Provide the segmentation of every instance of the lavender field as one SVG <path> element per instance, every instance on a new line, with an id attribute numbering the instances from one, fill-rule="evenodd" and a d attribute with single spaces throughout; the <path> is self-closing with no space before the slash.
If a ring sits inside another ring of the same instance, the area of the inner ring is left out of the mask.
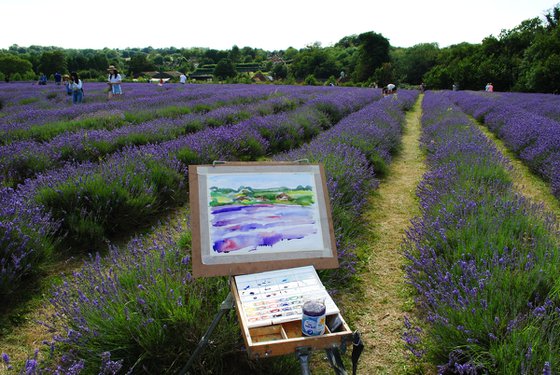
<path id="1" fill-rule="evenodd" d="M 325 163 L 332 202 L 339 215 L 336 231 L 342 268 L 330 275 L 331 279 L 347 280 L 352 276 L 355 260 L 351 238 L 344 234 L 364 209 L 365 197 L 377 184 L 375 167 L 382 170 L 398 147 L 404 111 L 411 106 L 419 93 L 412 91 L 385 100 L 378 89 L 253 85 L 170 85 L 159 87 L 146 84 L 129 84 L 124 96 L 107 101 L 102 83 L 89 83 L 83 105 L 71 105 L 61 87 L 52 86 L 40 88 L 27 84 L 11 84 L 0 87 L 2 143 L 0 154 L 1 209 L 0 216 L 3 235 L 0 292 L 5 299 L 18 304 L 21 289 L 25 290 L 44 274 L 44 266 L 66 258 L 98 253 L 53 290 L 48 302 L 56 312 L 41 323 L 53 332 L 46 359 L 37 353 L 25 362 L 25 367 L 73 373 L 119 367 L 133 372 L 136 366 L 158 372 L 175 372 L 180 362 L 185 362 L 203 332 L 204 323 L 223 297 L 224 280 L 194 281 L 190 278 L 189 228 L 171 226 L 152 241 L 142 239 L 141 232 L 186 204 L 188 195 L 187 172 L 188 164 L 209 163 L 215 160 L 243 161 L 273 159 L 294 160 L 298 155 L 313 152 L 308 159 Z M 233 347 L 238 335 L 225 332 L 221 348 Z M 114 238 L 132 237 L 125 247 L 107 246 Z M 201 305 L 201 299 L 215 299 L 215 304 Z M 198 366 L 203 366 L 209 358 L 202 358 Z M 169 352 L 155 349 L 169 346 Z M 224 365 L 220 359 L 214 366 Z"/>
<path id="2" fill-rule="evenodd" d="M 226 161 L 290 161 L 302 159 L 324 164 L 340 264 L 337 270 L 321 271 L 321 278 L 333 295 L 356 288 L 364 262 L 372 255 L 363 253 L 369 239 L 376 236 L 362 218 L 371 209 L 370 200 L 400 151 L 406 113 L 420 97 L 416 90 L 399 90 L 398 95 L 382 96 L 380 89 L 340 87 L 253 85 L 177 85 L 125 84 L 123 97 L 106 98 L 104 83 L 86 83 L 84 104 L 72 105 L 62 86 L 35 86 L 29 83 L 0 84 L 0 297 L 6 302 L 1 308 L 0 333 L 18 329 L 9 322 L 28 299 L 41 300 L 46 312 L 37 324 L 49 334 L 49 339 L 30 347 L 23 359 L 3 350 L 3 369 L 13 373 L 77 374 L 178 373 L 190 356 L 228 291 L 226 278 L 195 279 L 191 277 L 187 174 L 189 165 Z M 414 307 L 403 313 L 403 347 L 407 349 L 410 374 L 426 365 L 441 374 L 555 374 L 560 366 L 560 345 L 557 325 L 558 313 L 559 239 L 557 219 L 513 189 L 510 163 L 477 128 L 469 114 L 494 131 L 531 169 L 551 185 L 552 192 L 560 199 L 560 137 L 556 96 L 507 93 L 440 92 L 422 94 L 422 141 L 428 171 L 416 189 L 422 215 L 413 218 L 403 243 L 394 245 L 395 256 L 405 256 L 406 277 Z M 239 329 L 234 318 L 221 323 L 209 347 L 193 366 L 195 374 L 275 374 L 298 373 L 299 365 L 294 357 L 250 362 L 242 348 Z M 82 265 L 61 275 L 51 270 L 69 259 L 81 259 Z"/>

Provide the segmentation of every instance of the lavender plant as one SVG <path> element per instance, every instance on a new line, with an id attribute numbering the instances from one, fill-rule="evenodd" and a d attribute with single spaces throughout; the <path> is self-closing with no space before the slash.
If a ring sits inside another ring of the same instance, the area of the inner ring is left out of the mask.
<path id="1" fill-rule="evenodd" d="M 356 221 L 366 205 L 368 194 L 378 186 L 375 167 L 377 163 L 377 157 L 382 158 L 383 165 L 390 162 L 390 154 L 397 150 L 400 142 L 401 128 L 404 118 L 404 110 L 410 107 L 417 96 L 416 91 L 403 91 L 396 100 L 384 100 L 373 103 L 346 117 L 332 128 L 316 137 L 310 143 L 286 153 L 279 154 L 273 159 L 286 161 L 303 159 L 324 164 L 327 180 L 327 186 L 330 198 L 341 268 L 337 274 L 332 273 L 331 278 L 337 279 L 341 283 L 347 282 L 355 272 L 356 255 L 353 251 L 354 245 L 351 239 L 356 238 L 362 228 Z"/>
<path id="2" fill-rule="evenodd" d="M 39 265 L 52 253 L 54 242 L 54 234 L 58 227 L 57 223 L 37 205 L 29 204 L 22 195 L 12 189 L 4 188 L 0 190 L 0 295 L 5 302 L 4 308 L 9 307 L 9 297 L 16 292 L 25 278 L 37 273 Z"/>
<path id="3" fill-rule="evenodd" d="M 134 238 L 124 250 L 112 247 L 108 258 L 104 260 L 98 255 L 85 262 L 82 269 L 64 278 L 60 284 L 54 288 L 50 300 L 55 312 L 42 323 L 52 331 L 59 351 L 72 358 L 74 362 L 83 363 L 86 373 L 102 368 L 115 367 L 123 372 L 134 373 L 144 372 L 175 373 L 187 362 L 227 293 L 229 289 L 225 278 L 195 280 L 191 277 L 189 249 L 190 239 L 188 229 L 181 226 L 168 226 L 169 230 L 153 238 Z M 191 370 L 197 373 L 229 373 L 227 366 L 232 359 L 231 355 L 241 356 L 238 340 L 238 327 L 235 319 L 223 319 L 214 333 L 207 349 Z M 235 365 L 238 370 L 251 372 L 251 368 L 271 366 L 273 364 L 257 364 L 238 359 Z M 283 367 L 295 369 L 295 360 L 291 359 Z"/>
<path id="4" fill-rule="evenodd" d="M 424 132 L 422 143 L 428 155 L 429 170 L 418 188 L 422 213 L 408 232 L 404 248 L 409 263 L 406 270 L 408 280 L 416 290 L 423 331 L 409 324 L 404 338 L 413 356 L 421 356 L 438 366 L 438 372 L 444 374 L 495 373 L 540 373 L 546 368 L 557 368 L 559 355 L 558 329 L 553 327 L 559 310 L 558 285 L 559 238 L 555 221 L 540 207 L 531 204 L 514 192 L 507 162 L 467 117 L 442 94 L 427 93 L 423 105 L 423 120 Z"/>
<path id="5" fill-rule="evenodd" d="M 547 111 L 540 106 L 530 105 L 535 100 L 528 100 L 533 97 L 527 94 L 523 95 L 503 95 L 499 98 L 493 98 L 476 94 L 471 92 L 455 92 L 449 95 L 454 101 L 468 112 L 482 119 L 489 129 L 502 139 L 509 148 L 534 172 L 545 180 L 551 183 L 552 191 L 555 196 L 560 198 L 560 170 L 558 166 L 560 162 L 560 123 L 556 120 L 542 115 L 534 108 L 539 108 L 545 113 L 551 113 L 551 110 Z M 536 95 L 544 102 L 543 95 Z M 558 102 L 551 98 L 548 102 Z M 523 99 L 524 105 L 519 104 Z"/>

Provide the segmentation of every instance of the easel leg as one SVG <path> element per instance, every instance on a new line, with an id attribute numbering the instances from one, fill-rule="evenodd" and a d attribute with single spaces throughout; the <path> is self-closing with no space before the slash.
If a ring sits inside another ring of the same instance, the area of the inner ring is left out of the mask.
<path id="1" fill-rule="evenodd" d="M 189 369 L 192 365 L 196 359 L 204 349 L 208 343 L 210 337 L 214 330 L 225 313 L 233 308 L 233 297 L 231 291 L 226 298 L 222 303 L 218 312 L 215 316 L 211 324 L 205 333 L 200 340 L 195 350 L 184 367 L 180 370 L 179 374 L 183 375 L 186 374 Z"/>
<path id="2" fill-rule="evenodd" d="M 296 348 L 296 354 L 300 362 L 301 368 L 301 374 L 304 375 L 310 375 L 309 364 L 309 357 L 311 353 L 310 349 L 306 347 Z"/>
<path id="3" fill-rule="evenodd" d="M 361 354 L 364 349 L 364 345 L 361 339 L 361 335 L 359 331 L 355 331 L 353 334 L 353 340 L 352 342 L 353 346 L 352 355 L 353 375 L 356 375 L 357 371 L 357 367 L 359 358 L 360 358 Z"/>
<path id="4" fill-rule="evenodd" d="M 347 375 L 342 359 L 339 348 L 335 346 L 335 347 L 325 349 L 326 354 L 328 359 L 331 366 L 334 370 L 336 375 Z"/>

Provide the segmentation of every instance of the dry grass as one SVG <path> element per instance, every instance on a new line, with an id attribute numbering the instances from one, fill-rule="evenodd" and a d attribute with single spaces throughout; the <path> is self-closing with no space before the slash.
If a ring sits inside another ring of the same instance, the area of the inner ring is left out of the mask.
<path id="1" fill-rule="evenodd" d="M 403 374 L 411 370 L 402 339 L 404 315 L 413 308 L 410 294 L 405 284 L 403 268 L 404 260 L 400 247 L 411 219 L 419 214 L 418 202 L 415 192 L 425 170 L 424 157 L 419 147 L 421 107 L 420 99 L 411 111 L 407 113 L 401 151 L 393 160 L 387 177 L 381 183 L 378 190 L 370 199 L 370 209 L 363 218 L 368 224 L 369 228 L 365 265 L 361 272 L 362 288 L 359 294 L 347 296 L 342 303 L 351 318 L 353 329 L 357 329 L 361 332 L 365 347 L 359 365 L 359 372 L 365 374 Z"/>

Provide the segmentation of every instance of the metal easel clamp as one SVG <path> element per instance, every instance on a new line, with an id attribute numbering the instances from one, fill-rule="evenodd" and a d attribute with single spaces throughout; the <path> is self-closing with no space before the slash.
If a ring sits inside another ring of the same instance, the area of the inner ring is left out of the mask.
<path id="1" fill-rule="evenodd" d="M 301 373 L 303 375 L 310 375 L 309 362 L 309 358 L 312 352 L 311 348 L 307 347 L 300 347 L 296 348 L 296 355 L 300 363 Z"/>
<path id="2" fill-rule="evenodd" d="M 223 164 L 227 164 L 228 163 L 227 161 L 215 160 L 212 162 L 213 167 L 214 166 Z"/>

